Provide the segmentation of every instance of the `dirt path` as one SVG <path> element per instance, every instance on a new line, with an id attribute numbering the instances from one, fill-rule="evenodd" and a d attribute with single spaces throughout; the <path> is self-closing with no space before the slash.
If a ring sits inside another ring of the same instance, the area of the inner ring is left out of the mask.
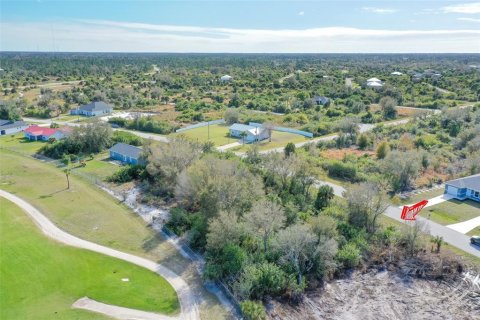
<path id="1" fill-rule="evenodd" d="M 0 190 L 0 196 L 13 202 L 28 214 L 45 235 L 60 242 L 71 246 L 89 250 L 120 259 L 140 266 L 155 272 L 166 279 L 176 291 L 181 307 L 181 315 L 175 319 L 189 320 L 200 319 L 196 298 L 185 281 L 179 276 L 170 270 L 161 265 L 147 259 L 99 245 L 73 236 L 63 231 L 57 227 L 46 217 L 39 211 L 27 202 L 20 198 L 4 190 Z M 134 317 L 132 316 L 128 319 L 144 319 L 145 312 L 132 309 L 127 309 L 133 314 L 137 313 Z M 113 311 L 107 315 L 117 319 L 126 319 L 120 317 L 121 313 L 116 313 L 114 309 L 104 308 L 105 311 Z"/>
<path id="2" fill-rule="evenodd" d="M 82 309 L 99 313 L 122 320 L 140 319 L 145 320 L 172 320 L 179 319 L 176 317 L 171 317 L 143 311 L 137 310 L 106 304 L 85 297 L 75 301 L 72 307 L 79 309 Z"/>

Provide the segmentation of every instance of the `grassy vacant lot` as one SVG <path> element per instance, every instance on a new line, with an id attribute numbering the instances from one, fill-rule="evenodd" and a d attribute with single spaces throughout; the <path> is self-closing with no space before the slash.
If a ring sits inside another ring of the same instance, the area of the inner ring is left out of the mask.
<path id="1" fill-rule="evenodd" d="M 78 299 L 85 296 L 110 304 L 166 314 L 179 313 L 179 304 L 174 289 L 161 277 L 150 271 L 123 261 L 85 250 L 65 246 L 45 237 L 21 209 L 7 200 L 0 198 L 0 242 L 2 249 L 0 253 L 0 277 L 2 281 L 2 289 L 0 293 L 1 319 L 91 319 L 95 317 L 91 313 L 72 309 L 71 304 Z M 128 278 L 129 282 L 123 282 L 121 278 Z"/>
<path id="2" fill-rule="evenodd" d="M 476 202 L 470 200 L 460 201 L 453 199 L 424 209 L 421 213 L 422 216 L 426 217 L 430 216 L 430 219 L 440 224 L 445 225 L 453 224 L 469 220 L 474 218 L 480 216 L 480 204 Z"/>
<path id="3" fill-rule="evenodd" d="M 110 162 L 110 157 L 108 151 L 105 151 L 101 153 L 96 155 L 93 160 L 86 160 L 86 167 L 80 167 L 73 169 L 77 172 L 84 173 L 91 176 L 98 178 L 99 180 L 103 180 L 107 177 L 111 175 L 120 169 L 120 166 L 117 165 Z"/>
<path id="4" fill-rule="evenodd" d="M 259 146 L 259 150 L 267 150 L 286 146 L 289 142 L 296 143 L 303 142 L 311 140 L 311 139 L 305 137 L 297 134 L 290 133 L 277 131 L 272 131 L 272 139 L 271 143 L 268 139 L 258 142 L 257 145 Z M 235 151 L 246 152 L 250 148 L 251 144 L 247 144 L 240 147 L 233 148 L 229 150 Z"/>
<path id="5" fill-rule="evenodd" d="M 210 139 L 214 144 L 215 146 L 219 146 L 227 144 L 232 143 L 239 140 L 235 138 L 231 138 L 229 134 L 228 125 L 218 124 L 220 125 L 212 125 L 193 129 L 178 133 L 172 134 L 175 136 L 182 135 L 189 139 L 202 143 L 207 142 L 210 134 Z"/>
<path id="6" fill-rule="evenodd" d="M 23 133 L 16 133 L 18 134 L 5 136 L 0 137 L 0 147 L 9 149 L 17 151 L 22 153 L 33 154 L 41 148 L 46 142 L 38 141 L 29 141 L 25 139 Z"/>
<path id="7" fill-rule="evenodd" d="M 429 191 L 419 194 L 413 195 L 407 199 L 403 199 L 401 200 L 401 204 L 413 204 L 423 200 L 427 200 L 441 195 L 444 193 L 444 188 L 440 188 L 433 190 Z"/>
<path id="8" fill-rule="evenodd" d="M 224 309 L 219 305 L 218 300 L 204 289 L 201 278 L 196 274 L 195 267 L 178 253 L 163 237 L 147 227 L 145 222 L 129 209 L 109 195 L 90 183 L 76 175 L 70 175 L 71 190 L 65 190 L 66 180 L 64 173 L 54 166 L 4 149 L 0 149 L 0 188 L 13 193 L 28 201 L 46 215 L 60 228 L 74 235 L 100 244 L 148 258 L 161 263 L 183 277 L 189 284 L 202 303 L 200 310 L 203 317 L 211 319 L 225 319 L 227 315 Z"/>

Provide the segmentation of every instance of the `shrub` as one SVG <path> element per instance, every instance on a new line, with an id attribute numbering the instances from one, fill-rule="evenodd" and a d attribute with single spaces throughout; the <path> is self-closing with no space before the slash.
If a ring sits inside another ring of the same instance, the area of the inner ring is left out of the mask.
<path id="1" fill-rule="evenodd" d="M 248 300 L 247 301 L 241 302 L 240 305 L 243 316 L 248 320 L 264 320 L 268 319 L 266 314 L 265 309 L 262 303 Z"/>
<path id="2" fill-rule="evenodd" d="M 136 146 L 138 146 L 142 145 L 143 139 L 129 132 L 119 131 L 115 131 L 112 137 L 112 141 L 115 143 L 119 143 L 119 142 L 128 144 Z"/>
<path id="3" fill-rule="evenodd" d="M 333 161 L 333 162 L 329 164 L 327 168 L 329 176 L 334 177 L 341 178 L 352 182 L 356 182 L 358 179 L 357 174 L 357 170 L 355 166 L 351 164 L 344 163 L 339 161 Z"/>
<path id="4" fill-rule="evenodd" d="M 360 260 L 360 251 L 354 243 L 347 243 L 338 251 L 336 257 L 339 262 L 342 263 L 345 268 L 353 268 L 357 266 L 359 264 Z"/>
<path id="5" fill-rule="evenodd" d="M 131 181 L 137 179 L 141 178 L 145 178 L 147 175 L 147 173 L 144 166 L 138 165 L 128 165 L 123 167 L 119 170 L 110 176 L 106 179 L 108 182 L 123 183 Z"/>

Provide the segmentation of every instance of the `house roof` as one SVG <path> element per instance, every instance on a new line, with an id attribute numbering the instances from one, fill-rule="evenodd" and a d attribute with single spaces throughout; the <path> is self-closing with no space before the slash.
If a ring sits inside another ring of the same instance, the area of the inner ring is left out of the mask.
<path id="1" fill-rule="evenodd" d="M 229 75 L 225 75 L 220 78 L 222 80 L 231 80 L 232 78 L 233 77 Z"/>
<path id="2" fill-rule="evenodd" d="M 379 82 L 371 81 L 373 82 L 367 82 L 367 86 L 374 87 L 382 87 L 383 85 Z"/>
<path id="3" fill-rule="evenodd" d="M 139 158 L 143 150 L 141 148 L 127 144 L 123 143 L 117 143 L 112 147 L 108 150 L 131 158 L 137 159 Z"/>
<path id="4" fill-rule="evenodd" d="M 476 174 L 478 175 L 474 175 L 462 178 L 449 181 L 446 182 L 446 185 L 448 185 L 459 188 L 466 188 L 478 191 L 480 191 L 480 174 Z"/>
<path id="5" fill-rule="evenodd" d="M 27 125 L 24 121 L 20 120 L 21 121 L 5 120 L 1 120 L 0 118 L 0 128 L 3 129 L 7 129 L 22 126 L 27 126 Z"/>
<path id="6" fill-rule="evenodd" d="M 112 106 L 102 101 L 95 101 L 89 104 L 80 106 L 79 109 L 85 111 L 101 111 L 105 110 L 112 109 Z"/>
<path id="7" fill-rule="evenodd" d="M 396 71 L 394 72 L 392 72 L 391 75 L 403 75 L 403 73 Z"/>
<path id="8" fill-rule="evenodd" d="M 373 77 L 375 78 L 371 78 L 366 81 L 368 82 L 381 82 L 381 80 L 377 78 Z"/>
<path id="9" fill-rule="evenodd" d="M 318 102 L 322 104 L 326 104 L 329 100 L 330 99 L 324 96 L 314 96 L 313 100 L 316 102 Z"/>
<path id="10" fill-rule="evenodd" d="M 30 135 L 37 136 L 50 136 L 56 133 L 57 131 L 57 129 L 50 128 L 46 127 L 40 127 L 37 125 L 32 125 L 30 126 L 23 131 L 30 134 Z"/>
<path id="11" fill-rule="evenodd" d="M 240 131 L 245 132 L 243 131 L 248 131 L 252 129 L 254 129 L 257 127 L 248 125 L 236 123 L 229 127 L 230 130 Z"/>

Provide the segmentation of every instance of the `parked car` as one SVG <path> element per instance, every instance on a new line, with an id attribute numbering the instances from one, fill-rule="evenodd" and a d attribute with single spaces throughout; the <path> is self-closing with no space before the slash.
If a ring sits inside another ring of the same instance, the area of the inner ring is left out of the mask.
<path id="1" fill-rule="evenodd" d="M 470 239 L 471 244 L 477 245 L 480 246 L 480 236 L 472 236 Z"/>

